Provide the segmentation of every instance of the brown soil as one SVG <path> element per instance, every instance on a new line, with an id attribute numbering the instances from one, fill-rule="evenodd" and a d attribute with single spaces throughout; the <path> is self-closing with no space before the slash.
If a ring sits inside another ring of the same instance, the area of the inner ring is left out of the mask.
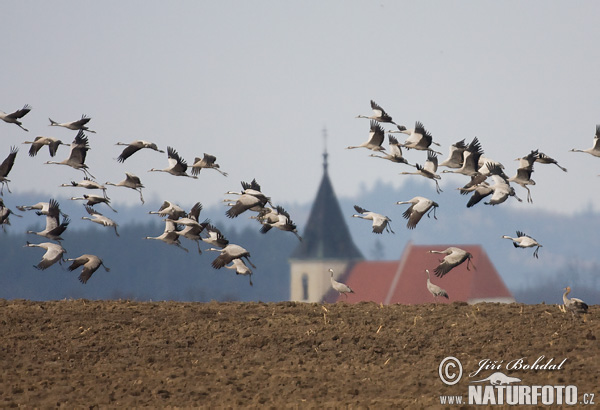
<path id="1" fill-rule="evenodd" d="M 580 394 L 596 393 L 595 403 L 600 403 L 600 319 L 598 306 L 592 306 L 585 321 L 560 312 L 556 305 L 487 304 L 471 305 L 456 303 L 450 305 L 380 306 L 373 303 L 346 304 L 254 303 L 193 303 L 72 300 L 49 302 L 0 300 L 1 348 L 0 407 L 147 407 L 293 407 L 440 407 L 439 395 L 466 395 L 469 383 L 468 373 L 477 369 L 479 361 L 485 359 L 509 361 L 523 357 L 530 364 L 541 355 L 559 362 L 567 358 L 561 370 L 503 371 L 508 375 L 521 378 L 528 385 L 576 385 Z M 459 384 L 448 386 L 442 383 L 438 374 L 439 363 L 447 356 L 454 356 L 461 360 L 465 373 Z M 489 376 L 493 370 L 483 370 L 477 379 Z"/>

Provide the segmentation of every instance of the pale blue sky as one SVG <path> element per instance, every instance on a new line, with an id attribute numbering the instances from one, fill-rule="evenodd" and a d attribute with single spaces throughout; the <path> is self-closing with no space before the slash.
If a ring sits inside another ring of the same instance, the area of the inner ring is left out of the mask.
<path id="1" fill-rule="evenodd" d="M 76 132 L 48 126 L 48 116 L 58 121 L 76 120 L 84 113 L 92 117 L 88 166 L 100 182 L 122 180 L 126 171 L 139 175 L 146 187 L 145 198 L 167 199 L 186 205 L 200 200 L 207 206 L 222 201 L 225 191 L 239 189 L 239 181 L 255 178 L 278 204 L 312 201 L 321 175 L 322 129 L 327 128 L 331 176 L 338 196 L 352 196 L 378 179 L 400 186 L 407 177 L 397 174 L 407 168 L 369 157 L 366 150 L 345 150 L 346 146 L 363 142 L 368 135 L 369 121 L 355 118 L 357 114 L 370 114 L 369 100 L 376 100 L 399 123 L 410 127 L 420 119 L 440 144 L 444 158 L 451 143 L 479 136 L 486 156 L 504 163 L 508 175 L 516 172 L 514 159 L 538 148 L 570 170 L 566 174 L 554 166 L 535 164 L 533 204 L 511 202 L 508 206 L 545 209 L 566 213 L 600 205 L 600 159 L 567 150 L 591 147 L 596 124 L 600 122 L 600 52 L 598 48 L 600 3 L 589 1 L 462 1 L 369 2 L 363 1 L 297 2 L 259 1 L 166 2 L 4 1 L 0 27 L 3 44 L 0 71 L 3 81 L 0 110 L 9 112 L 31 103 L 33 109 L 23 120 L 28 133 L 11 124 L 0 123 L 0 158 L 7 156 L 11 144 L 22 148 L 10 176 L 12 192 L 40 191 L 40 201 L 51 195 L 71 195 L 57 185 L 82 178 L 80 171 L 42 163 L 50 158 L 45 150 L 30 159 L 22 142 L 38 135 L 54 136 L 70 143 Z M 121 165 L 114 160 L 121 150 L 112 144 L 136 139 L 155 141 L 161 148 L 171 145 L 190 163 L 204 152 L 213 153 L 229 177 L 207 170 L 196 180 L 145 171 L 167 166 L 166 155 L 142 150 Z M 459 195 L 453 189 L 466 183 L 466 176 L 441 177 L 442 195 Z M 137 194 L 116 189 L 108 191 L 114 203 L 137 204 Z M 425 155 L 421 151 L 404 152 L 409 161 L 423 163 Z M 56 158 L 60 160 L 68 156 L 68 149 L 62 146 Z M 517 186 L 517 193 L 524 199 L 527 193 Z"/>

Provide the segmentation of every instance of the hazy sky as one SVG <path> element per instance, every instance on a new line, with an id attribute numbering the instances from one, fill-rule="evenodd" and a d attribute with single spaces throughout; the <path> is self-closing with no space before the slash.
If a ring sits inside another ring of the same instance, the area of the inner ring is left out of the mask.
<path id="1" fill-rule="evenodd" d="M 122 180 L 126 171 L 139 175 L 146 187 L 145 198 L 168 199 L 185 205 L 200 201 L 207 205 L 219 203 L 227 190 L 239 190 L 241 180 L 257 179 L 265 193 L 281 204 L 312 201 L 322 173 L 323 128 L 327 129 L 331 176 L 338 196 L 352 196 L 378 179 L 400 186 L 409 176 L 397 175 L 408 168 L 368 157 L 369 151 L 344 149 L 367 140 L 369 121 L 355 118 L 359 114 L 370 115 L 369 100 L 376 100 L 399 123 L 412 128 L 416 119 L 423 122 L 446 157 L 450 143 L 478 136 L 487 156 L 505 164 L 507 174 L 514 175 L 517 164 L 514 159 L 538 148 L 570 170 L 565 174 L 555 166 L 535 164 L 533 204 L 515 202 L 507 206 L 547 209 L 567 213 L 591 207 L 600 211 L 600 158 L 567 151 L 572 148 L 589 148 L 600 117 L 600 51 L 598 47 L 600 3 L 589 1 L 461 1 L 368 2 L 347 0 L 322 2 L 238 1 L 180 1 L 176 2 L 4 1 L 0 21 L 2 49 L 0 110 L 11 112 L 27 103 L 34 108 L 23 120 L 28 132 L 0 121 L 0 161 L 14 144 L 21 148 L 10 177 L 13 192 L 40 192 L 40 200 L 47 200 L 47 195 L 74 195 L 77 190 L 57 185 L 82 178 L 83 173 L 66 167 L 42 164 L 50 159 L 46 149 L 31 159 L 23 142 L 44 134 L 71 142 L 76 132 L 49 126 L 48 116 L 59 122 L 76 120 L 84 113 L 92 117 L 88 166 L 100 182 Z M 114 160 L 122 149 L 113 144 L 138 139 L 151 140 L 164 149 L 170 144 L 190 163 L 205 152 L 216 155 L 227 178 L 211 170 L 203 170 L 198 180 L 146 172 L 151 168 L 167 167 L 167 155 L 145 149 L 121 164 Z M 108 192 L 115 203 L 139 204 L 136 192 L 116 188 Z M 459 195 L 453 189 L 467 182 L 466 176 L 442 176 L 443 195 Z M 412 162 L 424 162 L 425 153 L 413 150 L 404 154 Z M 62 161 L 69 153 L 63 146 L 55 159 Z M 525 199 L 525 190 L 516 186 L 517 193 Z"/>

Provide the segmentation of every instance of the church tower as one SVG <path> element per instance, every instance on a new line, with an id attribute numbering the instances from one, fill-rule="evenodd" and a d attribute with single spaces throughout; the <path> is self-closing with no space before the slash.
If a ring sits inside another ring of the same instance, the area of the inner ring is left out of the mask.
<path id="1" fill-rule="evenodd" d="M 334 279 L 342 276 L 351 264 L 364 258 L 352 239 L 336 196 L 328 174 L 328 155 L 326 149 L 323 155 L 323 176 L 307 222 L 302 241 L 292 254 L 290 258 L 291 279 L 290 300 L 304 302 L 320 302 L 331 287 L 329 268 L 334 269 Z"/>

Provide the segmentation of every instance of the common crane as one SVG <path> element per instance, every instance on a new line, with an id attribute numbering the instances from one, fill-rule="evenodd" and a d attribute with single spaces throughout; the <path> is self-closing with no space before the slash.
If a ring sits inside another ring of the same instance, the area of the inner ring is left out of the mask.
<path id="1" fill-rule="evenodd" d="M 106 196 L 106 187 L 98 182 L 93 180 L 88 177 L 84 177 L 84 179 L 78 182 L 72 181 L 69 184 L 65 183 L 60 185 L 60 187 L 78 187 L 92 190 L 96 189 L 98 190 L 102 190 L 104 198 Z"/>
<path id="2" fill-rule="evenodd" d="M 292 232 L 301 242 L 302 239 L 297 230 L 297 226 L 293 222 L 288 212 L 284 208 L 280 206 L 276 206 L 275 213 L 277 217 L 277 221 L 271 222 L 267 219 L 262 222 L 262 226 L 260 232 L 264 234 L 274 227 L 283 231 Z"/>
<path id="3" fill-rule="evenodd" d="M 416 164 L 416 172 L 409 172 L 405 171 L 400 173 L 402 175 L 420 175 L 434 181 L 436 185 L 436 192 L 439 194 L 442 190 L 439 185 L 438 180 L 441 179 L 440 175 L 436 174 L 438 166 L 437 157 L 436 152 L 429 150 L 428 153 L 427 159 L 424 165 Z"/>
<path id="4" fill-rule="evenodd" d="M 384 109 L 372 100 L 371 99 L 370 103 L 372 111 L 372 115 L 370 116 L 359 115 L 355 118 L 365 118 L 373 120 L 384 123 L 391 123 L 397 125 L 392 119 L 392 117 L 387 114 Z"/>
<path id="5" fill-rule="evenodd" d="M 110 198 L 102 196 L 91 194 L 83 194 L 83 196 L 81 197 L 72 197 L 69 199 L 74 200 L 82 200 L 86 201 L 86 205 L 92 207 L 95 205 L 102 203 L 106 204 L 112 211 L 116 213 L 118 211 L 110 205 Z"/>
<path id="6" fill-rule="evenodd" d="M 249 282 L 250 286 L 254 286 L 253 285 L 251 277 L 253 273 L 251 269 L 246 265 L 242 259 L 238 258 L 232 260 L 230 265 L 225 265 L 224 268 L 230 269 L 235 271 L 237 275 L 247 275 L 249 278 Z"/>
<path id="7" fill-rule="evenodd" d="M 433 296 L 435 301 L 437 302 L 437 297 L 440 296 L 444 297 L 447 299 L 449 299 L 448 293 L 438 285 L 432 283 L 430 279 L 430 273 L 428 269 L 425 270 L 425 271 L 427 275 L 427 280 L 426 285 L 428 290 Z"/>
<path id="8" fill-rule="evenodd" d="M 462 165 L 458 168 L 447 170 L 441 171 L 444 173 L 457 173 L 469 176 L 475 175 L 479 173 L 479 159 L 483 154 L 483 150 L 479 141 L 476 136 L 472 141 L 465 149 L 463 153 Z"/>
<path id="9" fill-rule="evenodd" d="M 527 201 L 531 203 L 534 201 L 531 196 L 531 192 L 527 185 L 536 185 L 535 181 L 531 179 L 531 175 L 533 172 L 533 167 L 522 167 L 518 168 L 516 174 L 512 177 L 508 178 L 507 182 L 513 182 L 521 186 L 526 189 L 527 193 Z"/>
<path id="10" fill-rule="evenodd" d="M 370 154 L 371 157 L 373 157 L 385 159 L 395 163 L 403 163 L 415 167 L 415 165 L 409 163 L 403 156 L 402 151 L 397 139 L 393 135 L 388 135 L 389 154 L 381 155 L 374 154 Z"/>
<path id="11" fill-rule="evenodd" d="M 571 288 L 568 286 L 564 289 L 563 300 L 564 308 L 570 311 L 573 315 L 586 314 L 588 311 L 588 306 L 583 300 L 576 298 L 568 298 L 567 295 L 571 292 Z"/>
<path id="12" fill-rule="evenodd" d="M 202 169 L 214 169 L 220 173 L 224 176 L 228 176 L 227 173 L 220 170 L 220 166 L 216 162 L 216 157 L 210 154 L 204 153 L 202 158 L 196 157 L 192 166 L 191 164 L 191 175 L 198 175 Z"/>
<path id="13" fill-rule="evenodd" d="M 2 195 L 5 184 L 8 191 L 10 194 L 11 192 L 7 183 L 11 181 L 7 177 L 11 170 L 14 164 L 18 151 L 17 147 L 11 146 L 9 154 L 0 165 L 0 195 Z"/>
<path id="14" fill-rule="evenodd" d="M 180 157 L 176 150 L 168 146 L 167 148 L 169 167 L 162 169 L 151 168 L 148 172 L 163 172 L 168 173 L 175 176 L 183 176 L 195 179 L 199 178 L 194 175 L 190 175 L 186 173 L 188 167 L 187 163 L 184 159 Z"/>
<path id="15" fill-rule="evenodd" d="M 398 131 L 388 131 L 391 132 L 398 132 L 403 133 L 408 135 L 408 136 L 404 143 L 399 144 L 403 147 L 409 149 L 413 149 L 425 151 L 431 150 L 430 146 L 433 144 L 439 146 L 440 144 L 433 142 L 433 138 L 431 134 L 425 129 L 423 124 L 419 121 L 416 120 L 414 129 L 407 129 L 403 126 L 398 126 Z M 441 152 L 433 151 L 437 153 L 441 155 Z"/>
<path id="16" fill-rule="evenodd" d="M 177 228 L 174 222 L 167 220 L 165 222 L 165 228 L 162 234 L 156 237 L 147 236 L 143 239 L 159 240 L 163 242 L 177 247 L 188 253 L 188 249 L 182 246 L 179 240 L 179 236 L 177 233 Z"/>
<path id="17" fill-rule="evenodd" d="M 569 151 L 572 152 L 580 152 L 587 153 L 596 157 L 600 157 L 600 124 L 596 125 L 596 131 L 595 135 L 593 139 L 593 143 L 592 147 L 584 150 L 574 148 Z"/>
<path id="18" fill-rule="evenodd" d="M 148 214 L 154 214 L 158 215 L 162 217 L 168 217 L 171 219 L 179 219 L 184 217 L 188 214 L 180 206 L 172 202 L 165 200 L 161 206 L 158 211 L 149 211 Z"/>
<path id="19" fill-rule="evenodd" d="M 536 162 L 543 164 L 553 164 L 560 168 L 562 171 L 567 172 L 567 169 L 558 164 L 557 160 L 556 160 L 541 152 L 539 152 L 535 161 Z"/>
<path id="20" fill-rule="evenodd" d="M 142 188 L 144 188 L 144 186 L 141 182 L 140 178 L 130 173 L 125 172 L 126 178 L 118 183 L 106 182 L 105 181 L 105 185 L 109 185 L 113 186 L 130 188 L 138 192 L 140 196 L 140 199 L 143 205 L 145 203 L 142 192 Z"/>
<path id="21" fill-rule="evenodd" d="M 403 214 L 403 217 L 408 220 L 407 225 L 408 229 L 414 229 L 423 216 L 423 215 L 427 214 L 428 218 L 432 211 L 435 219 L 437 219 L 435 212 L 436 208 L 439 206 L 436 202 L 421 196 L 417 196 L 408 201 L 399 201 L 396 203 L 397 205 L 406 204 L 410 204 L 410 205 Z"/>
<path id="22" fill-rule="evenodd" d="M 265 195 L 261 192 L 261 187 L 254 178 L 250 183 L 242 181 L 241 183 L 243 190 L 242 192 L 237 192 L 229 191 L 225 194 L 230 194 L 239 195 L 239 197 L 235 203 L 229 203 L 230 207 L 226 212 L 226 216 L 230 218 L 234 218 L 246 211 L 249 210 L 260 212 L 267 203 L 270 203 L 270 198 Z"/>
<path id="23" fill-rule="evenodd" d="M 374 151 L 383 151 L 385 150 L 382 145 L 384 140 L 385 135 L 385 131 L 379 123 L 371 119 L 370 125 L 370 129 L 369 136 L 368 140 L 364 142 L 359 145 L 345 147 L 348 149 L 365 148 Z"/>
<path id="24" fill-rule="evenodd" d="M 372 221 L 372 232 L 377 234 L 381 234 L 385 230 L 388 232 L 394 233 L 390 225 L 391 219 L 381 214 L 369 211 L 354 204 L 354 208 L 358 214 L 351 215 L 352 217 L 359 218 Z"/>
<path id="25" fill-rule="evenodd" d="M 54 199 L 50 199 L 49 202 L 39 202 L 33 205 L 20 205 L 16 208 L 24 212 L 28 210 L 36 210 L 37 215 L 51 215 L 58 216 L 58 214 L 62 215 L 65 219 L 68 215 L 61 211 L 59 205 L 58 201 Z"/>
<path id="26" fill-rule="evenodd" d="M 70 145 L 70 156 L 61 162 L 49 161 L 45 162 L 45 164 L 51 164 L 66 165 L 83 172 L 87 176 L 95 180 L 95 177 L 88 171 L 88 167 L 85 162 L 87 151 L 90 149 L 87 136 L 84 135 L 83 131 L 79 131 L 73 142 Z"/>
<path id="27" fill-rule="evenodd" d="M 223 248 L 229 244 L 229 242 L 221 232 L 218 228 L 211 224 L 208 224 L 203 231 L 207 236 L 200 239 L 205 242 L 211 245 L 216 247 Z"/>
<path id="28" fill-rule="evenodd" d="M 343 293 L 347 299 L 347 293 L 355 293 L 349 286 L 341 282 L 336 281 L 333 277 L 334 273 L 333 269 L 329 269 L 330 274 L 330 278 L 331 284 L 333 289 L 338 292 L 341 297 Z"/>
<path id="29" fill-rule="evenodd" d="M 538 254 L 539 248 L 543 246 L 538 243 L 535 239 L 528 235 L 520 231 L 516 232 L 517 237 L 515 238 L 505 235 L 502 236 L 502 238 L 512 240 L 515 248 L 525 248 L 536 247 L 533 254 L 534 258 L 538 258 Z"/>
<path id="30" fill-rule="evenodd" d="M 49 213 L 45 216 L 46 220 L 46 224 L 44 230 L 38 232 L 30 230 L 27 230 L 26 233 L 30 234 L 34 234 L 45 237 L 51 240 L 60 241 L 64 239 L 60 236 L 67 228 L 70 222 L 70 218 L 63 218 L 62 223 L 59 219 L 59 212 L 58 203 L 52 199 L 51 202 Z"/>
<path id="31" fill-rule="evenodd" d="M 18 217 L 22 217 L 22 215 L 17 214 L 12 211 L 11 209 L 6 206 L 5 205 L 3 200 L 0 196 L 0 227 L 1 225 L 3 231 L 5 231 L 5 227 L 6 225 L 10 225 L 10 220 L 9 218 L 11 214 L 16 216 Z"/>
<path id="32" fill-rule="evenodd" d="M 180 236 L 196 242 L 200 255 L 202 252 L 199 243 L 202 238 L 200 235 L 210 222 L 209 218 L 199 224 L 199 216 L 202 209 L 202 204 L 198 201 L 191 209 L 187 215 L 176 220 L 167 218 L 166 220 L 185 227 L 181 230 L 175 230 L 176 234 Z"/>
<path id="33" fill-rule="evenodd" d="M 90 217 L 83 216 L 81 219 L 86 220 L 102 225 L 106 227 L 111 227 L 114 229 L 116 236 L 120 236 L 117 230 L 118 225 L 116 222 L 97 211 L 91 206 L 85 204 L 85 208 Z"/>
<path id="34" fill-rule="evenodd" d="M 57 262 L 61 263 L 63 259 L 63 254 L 67 252 L 61 245 L 54 243 L 50 242 L 46 242 L 35 244 L 28 242 L 24 247 L 37 247 L 45 249 L 46 251 L 42 257 L 41 261 L 36 265 L 33 266 L 40 270 L 44 270 L 51 266 Z"/>
<path id="35" fill-rule="evenodd" d="M 51 157 L 55 156 L 59 146 L 62 145 L 70 145 L 64 143 L 60 140 L 56 138 L 43 136 L 38 136 L 32 141 L 26 141 L 22 144 L 31 144 L 29 151 L 29 156 L 33 157 L 36 156 L 40 149 L 44 146 L 48 146 L 49 152 Z"/>
<path id="36" fill-rule="evenodd" d="M 449 151 L 449 155 L 443 162 L 439 164 L 440 167 L 457 168 L 461 168 L 463 163 L 463 154 L 467 147 L 465 143 L 465 139 L 462 140 L 455 143 L 450 146 Z"/>
<path id="37" fill-rule="evenodd" d="M 50 126 L 57 126 L 66 128 L 71 130 L 75 130 L 86 131 L 91 133 L 95 133 L 97 131 L 90 130 L 86 124 L 92 119 L 83 114 L 81 119 L 74 121 L 62 123 L 59 123 L 49 118 Z"/>
<path id="38" fill-rule="evenodd" d="M 252 268 L 257 268 L 250 260 L 250 253 L 244 248 L 236 244 L 229 244 L 224 247 L 220 249 L 214 248 L 209 248 L 208 251 L 215 251 L 221 253 L 211 262 L 212 268 L 219 269 L 232 262 L 234 259 L 245 258 Z"/>
<path id="39" fill-rule="evenodd" d="M 160 150 L 155 143 L 150 142 L 142 140 L 136 140 L 130 143 L 117 142 L 115 145 L 122 146 L 127 146 L 123 150 L 117 159 L 117 161 L 122 163 L 128 158 L 138 151 L 145 148 L 154 150 L 161 153 L 165 152 L 164 150 Z"/>
<path id="40" fill-rule="evenodd" d="M 82 266 L 84 266 L 78 278 L 81 283 L 86 284 L 94 272 L 101 266 L 103 266 L 106 272 L 110 272 L 110 268 L 108 268 L 98 256 L 89 254 L 83 254 L 77 258 L 67 259 L 67 261 L 72 261 L 72 264 L 68 268 L 69 271 L 72 271 Z"/>
<path id="41" fill-rule="evenodd" d="M 8 114 L 0 110 L 0 119 L 7 123 L 15 124 L 25 131 L 29 131 L 22 126 L 22 122 L 18 120 L 23 117 L 28 113 L 29 113 L 32 108 L 29 104 L 25 104 L 23 108 L 20 109 Z"/>
<path id="42" fill-rule="evenodd" d="M 428 253 L 442 254 L 446 255 L 440 262 L 440 263 L 434 270 L 436 276 L 442 277 L 451 271 L 452 269 L 466 261 L 467 261 L 467 270 L 470 270 L 469 265 L 471 264 L 472 254 L 460 248 L 456 247 L 450 247 L 442 251 L 432 250 L 428 251 Z M 472 266 L 476 269 L 474 265 Z"/>

